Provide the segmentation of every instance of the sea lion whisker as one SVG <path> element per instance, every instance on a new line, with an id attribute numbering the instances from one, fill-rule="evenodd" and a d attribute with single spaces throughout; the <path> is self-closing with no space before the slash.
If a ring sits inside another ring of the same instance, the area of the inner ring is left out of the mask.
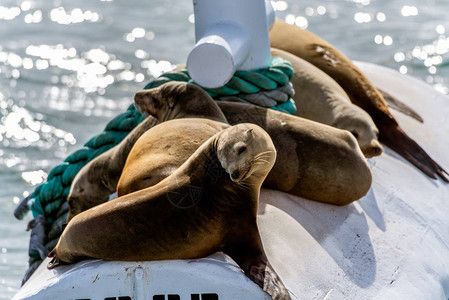
<path id="1" fill-rule="evenodd" d="M 258 159 L 258 160 L 253 163 L 259 163 L 260 165 L 260 162 L 267 163 L 268 163 L 270 162 L 264 159 Z"/>
<path id="2" fill-rule="evenodd" d="M 275 151 L 268 150 L 270 151 L 267 151 L 261 152 L 256 155 L 255 154 L 255 158 L 259 157 L 259 156 L 273 153 Z"/>
<path id="3" fill-rule="evenodd" d="M 264 160 L 270 160 L 271 156 L 272 155 L 265 154 L 263 155 L 259 155 L 254 157 L 253 160 L 253 161 Z"/>

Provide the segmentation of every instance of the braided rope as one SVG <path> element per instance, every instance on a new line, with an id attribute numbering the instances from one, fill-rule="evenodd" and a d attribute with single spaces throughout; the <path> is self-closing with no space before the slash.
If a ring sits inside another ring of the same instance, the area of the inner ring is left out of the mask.
<path id="1" fill-rule="evenodd" d="M 289 83 L 290 80 L 293 76 L 293 69 L 290 62 L 277 57 L 272 59 L 271 64 L 268 68 L 250 71 L 237 70 L 231 80 L 222 87 L 212 89 L 201 87 L 213 98 L 224 95 L 228 96 L 235 95 L 242 93 L 247 94 L 253 94 L 265 90 L 272 90 Z M 191 78 L 185 68 L 181 70 L 166 73 L 147 84 L 143 89 L 149 89 L 157 87 L 167 82 L 174 81 L 178 81 L 187 82 L 192 84 L 196 84 Z"/>

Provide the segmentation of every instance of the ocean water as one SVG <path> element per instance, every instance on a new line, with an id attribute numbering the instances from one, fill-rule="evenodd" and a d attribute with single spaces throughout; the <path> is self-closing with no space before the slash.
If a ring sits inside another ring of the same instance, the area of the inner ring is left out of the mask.
<path id="1" fill-rule="evenodd" d="M 126 1 L 110 0 L 47 1 L 43 0 L 1 0 L 0 8 L 0 299 L 9 299 L 20 287 L 22 277 L 27 268 L 29 233 L 25 230 L 31 214 L 20 222 L 13 217 L 13 210 L 20 199 L 33 191 L 34 187 L 45 180 L 51 168 L 102 130 L 107 122 L 131 103 L 134 93 L 150 79 L 170 70 L 178 64 L 185 63 L 186 57 L 194 43 L 194 31 L 192 2 L 187 0 L 130 0 Z M 330 42 L 352 59 L 384 65 L 426 81 L 442 93 L 449 94 L 449 1 L 443 0 L 290 0 L 272 2 L 277 11 L 277 16 L 293 24 L 312 31 Z"/>

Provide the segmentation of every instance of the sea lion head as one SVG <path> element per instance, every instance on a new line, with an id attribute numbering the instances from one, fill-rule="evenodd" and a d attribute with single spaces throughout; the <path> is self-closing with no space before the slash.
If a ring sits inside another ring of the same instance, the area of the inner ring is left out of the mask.
<path id="1" fill-rule="evenodd" d="M 105 202 L 109 199 L 109 195 L 114 192 L 114 188 L 108 184 L 108 173 L 104 170 L 107 170 L 100 164 L 96 164 L 93 160 L 91 163 L 83 167 L 74 179 L 67 198 L 69 209 L 68 215 L 66 221 L 68 222 L 76 215 L 98 204 Z"/>
<path id="2" fill-rule="evenodd" d="M 276 158 L 276 150 L 270 136 L 261 128 L 255 124 L 243 123 L 231 127 L 223 131 L 220 136 L 217 145 L 217 156 L 222 166 L 229 175 L 232 182 L 241 182 L 253 176 L 262 178 L 261 183 L 273 166 Z"/>
<path id="3" fill-rule="evenodd" d="M 332 126 L 349 131 L 353 134 L 357 141 L 362 152 L 367 159 L 372 157 L 381 155 L 383 151 L 383 147 L 381 145 L 378 140 L 379 131 L 370 116 L 364 111 L 360 109 L 357 113 L 346 113 L 339 118 Z"/>
<path id="4" fill-rule="evenodd" d="M 210 96 L 201 88 L 195 85 L 184 82 L 177 82 L 168 82 L 156 88 L 138 91 L 135 95 L 134 100 L 136 108 L 143 113 L 147 113 L 155 117 L 161 122 L 173 119 L 187 117 L 191 118 L 196 117 L 202 117 L 222 122 L 226 122 L 226 118 Z"/>

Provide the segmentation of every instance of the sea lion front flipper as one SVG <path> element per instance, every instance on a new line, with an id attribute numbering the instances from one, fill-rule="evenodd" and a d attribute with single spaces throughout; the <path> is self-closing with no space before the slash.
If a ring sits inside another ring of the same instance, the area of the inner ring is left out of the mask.
<path id="1" fill-rule="evenodd" d="M 291 300 L 290 294 L 277 273 L 272 267 L 267 258 L 262 247 L 263 247 L 258 232 L 255 234 L 249 234 L 245 236 L 246 240 L 239 240 L 242 242 L 235 243 L 227 246 L 224 252 L 230 256 L 240 267 L 248 278 L 258 285 L 275 300 Z"/>
<path id="2" fill-rule="evenodd" d="M 50 269 L 52 269 L 61 264 L 62 264 L 61 261 L 58 257 L 55 250 L 57 249 L 53 249 L 48 255 L 49 258 L 52 258 L 48 264 L 47 263 L 47 268 Z"/>
<path id="3" fill-rule="evenodd" d="M 254 265 L 250 266 L 248 277 L 256 283 L 275 300 L 279 299 L 282 300 L 291 298 L 286 288 L 283 284 L 277 273 L 275 272 L 270 263 L 266 260 L 260 260 L 258 265 Z"/>
<path id="4" fill-rule="evenodd" d="M 376 86 L 377 89 L 381 94 L 387 103 L 389 107 L 404 114 L 413 118 L 422 123 L 424 122 L 423 118 L 414 110 L 406 104 L 393 96 L 387 92 L 377 87 Z"/>

